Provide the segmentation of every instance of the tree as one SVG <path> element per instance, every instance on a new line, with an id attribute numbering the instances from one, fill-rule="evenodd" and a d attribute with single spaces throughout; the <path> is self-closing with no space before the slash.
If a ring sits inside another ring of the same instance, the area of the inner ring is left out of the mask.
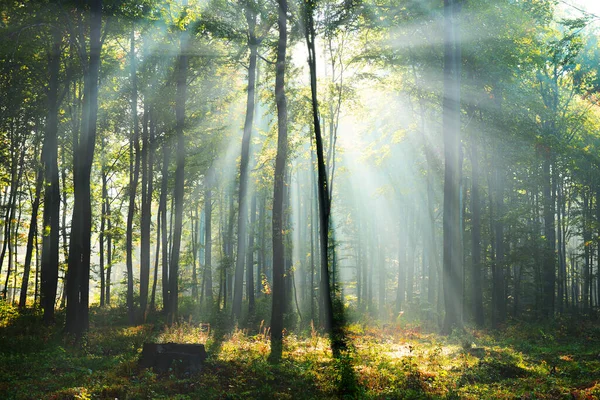
<path id="1" fill-rule="evenodd" d="M 95 144 L 97 125 L 99 72 L 100 66 L 102 15 L 102 0 L 90 0 L 89 18 L 90 40 L 90 47 L 88 56 L 84 43 L 80 43 L 80 48 L 82 58 L 87 61 L 84 88 L 84 100 L 81 129 L 81 133 L 78 139 L 77 148 L 73 156 L 74 160 L 74 200 L 67 280 L 67 294 L 66 331 L 78 336 L 88 329 L 89 323 L 89 286 L 92 218 L 90 180 Z"/>
<path id="2" fill-rule="evenodd" d="M 259 40 L 256 35 L 256 21 L 257 17 L 254 5 L 248 2 L 245 12 L 248 29 L 248 45 L 250 53 L 248 72 L 248 80 L 246 114 L 242 142 L 238 199 L 238 237 L 237 246 L 234 288 L 233 305 L 232 310 L 234 318 L 239 318 L 241 314 L 243 286 L 244 265 L 246 254 L 246 237 L 248 212 L 247 207 L 248 175 L 248 169 L 251 137 L 254 113 L 256 74 L 256 68 Z"/>
<path id="3" fill-rule="evenodd" d="M 44 311 L 44 322 L 53 323 L 59 270 L 59 237 L 60 207 L 60 195 L 58 161 L 58 144 L 57 140 L 58 128 L 59 96 L 58 92 L 62 38 L 62 33 L 56 26 L 52 31 L 53 43 L 48 65 L 49 73 L 49 82 L 47 98 L 48 104 L 48 114 L 43 144 L 42 155 L 44 171 L 43 228 L 41 271 L 41 304 Z"/>
<path id="4" fill-rule="evenodd" d="M 183 222 L 183 214 L 184 174 L 186 149 L 185 136 L 185 107 L 187 87 L 188 58 L 189 34 L 184 30 L 180 36 L 180 52 L 177 59 L 176 82 L 176 125 L 175 129 L 177 142 L 176 155 L 175 185 L 174 192 L 175 218 L 172 249 L 170 262 L 169 275 L 169 299 L 168 318 L 171 324 L 176 321 L 178 313 L 178 276 L 181 241 Z M 182 19 L 185 17 L 187 11 L 184 9 Z"/>
<path id="5" fill-rule="evenodd" d="M 271 352 L 268 358 L 273 362 L 277 362 L 281 359 L 283 340 L 283 316 L 285 308 L 285 284 L 284 280 L 285 256 L 283 237 L 284 221 L 283 209 L 284 195 L 284 185 L 286 169 L 288 147 L 287 140 L 287 103 L 285 91 L 285 81 L 287 38 L 287 17 L 288 5 L 287 0 L 278 0 L 278 26 L 279 36 L 277 44 L 276 73 L 275 92 L 277 111 L 277 125 L 278 129 L 277 152 L 275 164 L 272 220 L 273 264 L 273 294 L 271 321 Z"/>
<path id="6" fill-rule="evenodd" d="M 459 185 L 460 172 L 459 168 L 460 128 L 460 74 L 461 46 L 458 34 L 458 21 L 461 4 L 461 0 L 444 0 L 444 88 L 443 113 L 445 169 L 444 178 L 443 252 L 443 257 L 445 316 L 443 326 L 443 332 L 450 333 L 453 328 L 462 328 L 462 271 L 459 248 L 461 244 L 460 238 Z"/>

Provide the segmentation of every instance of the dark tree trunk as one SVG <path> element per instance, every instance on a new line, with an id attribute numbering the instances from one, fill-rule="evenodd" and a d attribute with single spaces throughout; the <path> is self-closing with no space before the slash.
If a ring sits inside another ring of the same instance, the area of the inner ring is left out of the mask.
<path id="1" fill-rule="evenodd" d="M 205 223 L 205 245 L 204 276 L 203 283 L 204 287 L 205 299 L 206 304 L 212 307 L 213 301 L 212 263 L 211 265 L 212 253 L 212 186 L 213 178 L 212 180 L 213 171 L 211 167 L 207 173 L 205 179 L 205 203 L 204 207 Z"/>
<path id="2" fill-rule="evenodd" d="M 279 35 L 277 47 L 275 94 L 276 98 L 278 130 L 277 152 L 275 166 L 272 217 L 273 275 L 271 329 L 271 352 L 269 357 L 271 361 L 278 362 L 282 355 L 283 333 L 283 317 L 285 309 L 284 303 L 285 299 L 285 284 L 284 280 L 285 258 L 283 231 L 284 212 L 283 208 L 284 196 L 284 183 L 285 179 L 288 147 L 287 139 L 287 102 L 285 92 L 285 70 L 287 43 L 287 11 L 288 7 L 287 0 L 278 0 L 278 27 Z"/>
<path id="3" fill-rule="evenodd" d="M 168 230 L 167 221 L 167 199 L 169 172 L 170 154 L 170 148 L 168 142 L 163 143 L 163 158 L 161 184 L 161 190 L 158 213 L 161 227 L 162 253 L 162 290 L 163 312 L 168 314 L 168 308 L 169 304 L 168 300 L 169 294 L 169 272 L 168 268 L 169 262 Z"/>
<path id="4" fill-rule="evenodd" d="M 544 227 L 544 233 L 545 237 L 542 270 L 542 315 L 546 318 L 552 318 L 554 313 L 555 285 L 555 269 L 556 265 L 555 248 L 555 227 L 554 218 L 555 210 L 552 192 L 552 176 L 551 171 L 553 167 L 551 150 L 549 148 L 547 154 L 544 154 L 542 175 L 543 181 L 542 191 L 544 200 L 543 205 Z"/>
<path id="5" fill-rule="evenodd" d="M 106 218 L 106 222 L 108 233 L 106 239 L 106 245 L 107 249 L 106 253 L 106 260 L 107 268 L 106 266 L 105 297 L 105 304 L 109 306 L 111 302 L 111 281 L 112 265 L 113 243 L 112 224 L 111 207 L 111 203 L 107 192 L 103 195 L 105 206 Z M 104 189 L 107 190 L 106 182 L 103 182 Z M 102 178 L 106 179 L 106 175 Z"/>
<path id="6" fill-rule="evenodd" d="M 398 280 L 396 298 L 396 315 L 398 315 L 402 310 L 406 296 L 406 251 L 407 245 L 406 240 L 406 236 L 401 234 L 407 227 L 407 215 L 404 209 L 402 210 L 400 215 L 399 228 L 398 257 L 398 273 L 397 271 Z"/>
<path id="7" fill-rule="evenodd" d="M 12 153 L 10 194 L 5 221 L 4 242 L 2 252 L 0 255 L 0 269 L 4 262 L 7 249 L 8 251 L 8 265 L 7 276 L 2 293 L 3 298 L 7 300 L 8 283 L 12 268 L 12 250 L 11 243 L 13 240 L 13 236 L 11 232 L 14 225 L 15 218 L 15 214 L 18 208 L 17 204 L 18 198 L 18 192 L 20 187 L 23 171 L 25 153 L 24 136 L 20 143 L 16 142 L 17 138 L 12 137 L 11 141 Z"/>
<path id="8" fill-rule="evenodd" d="M 247 254 L 246 271 L 247 271 L 246 280 L 246 288 L 249 307 L 249 315 L 253 315 L 255 308 L 254 281 L 254 248 L 256 216 L 256 202 L 257 204 L 256 194 L 253 194 L 251 202 L 250 217 L 250 225 L 249 242 Z"/>
<path id="9" fill-rule="evenodd" d="M 148 102 L 144 101 L 144 112 L 142 128 L 142 150 L 141 154 L 142 162 L 142 189 L 141 219 L 140 223 L 141 227 L 140 238 L 141 243 L 140 254 L 140 321 L 145 322 L 147 310 L 148 297 L 150 273 L 150 250 L 152 193 L 153 189 L 152 184 L 152 172 L 151 143 L 149 127 L 149 116 L 150 112 Z"/>
<path id="10" fill-rule="evenodd" d="M 471 152 L 472 180 L 471 199 L 471 216 L 472 274 L 471 295 L 473 319 L 478 327 L 482 327 L 484 323 L 483 298 L 483 289 L 482 270 L 483 266 L 481 260 L 481 208 L 480 187 L 478 141 L 478 137 L 474 134 L 472 135 Z"/>
<path id="11" fill-rule="evenodd" d="M 138 99 L 137 90 L 137 76 L 135 46 L 135 27 L 132 27 L 130 39 L 130 50 L 131 64 L 130 77 L 132 88 L 131 103 L 133 123 L 132 136 L 130 142 L 130 159 L 129 204 L 127 217 L 126 236 L 126 258 L 127 280 L 127 290 L 126 301 L 128 313 L 129 323 L 134 325 L 135 319 L 134 290 L 133 261 L 133 225 L 136 205 L 135 200 L 139 178 L 140 162 L 140 154 L 138 113 L 137 108 Z"/>
<path id="12" fill-rule="evenodd" d="M 461 6 L 459 0 L 444 0 L 445 33 L 444 68 L 443 132 L 444 136 L 445 161 L 443 223 L 443 279 L 444 285 L 445 317 L 442 331 L 449 334 L 452 328 L 462 328 L 462 271 L 459 247 L 461 243 L 459 189 L 460 170 L 459 172 L 460 132 L 460 81 L 461 47 L 458 32 L 458 16 Z"/>
<path id="13" fill-rule="evenodd" d="M 198 279 L 197 274 L 198 252 L 200 225 L 200 219 L 199 215 L 198 204 L 196 204 L 190 211 L 191 233 L 191 241 L 192 263 L 192 298 L 196 303 L 198 300 Z"/>
<path id="14" fill-rule="evenodd" d="M 188 53 L 187 44 L 187 35 L 184 31 L 180 39 L 180 53 L 178 57 L 177 68 L 176 110 L 176 126 L 175 130 L 177 138 L 176 165 L 174 194 L 175 214 L 175 219 L 169 273 L 169 302 L 168 319 L 170 323 L 174 323 L 177 319 L 178 313 L 178 286 L 179 264 L 183 219 L 184 174 L 186 147 L 184 131 L 185 117 L 185 107 L 187 87 Z"/>
<path id="15" fill-rule="evenodd" d="M 150 129 L 149 156 L 148 161 L 149 165 L 147 194 L 150 200 L 150 205 L 148 206 L 151 210 L 151 205 L 154 189 L 153 185 L 154 179 L 154 159 L 156 151 L 156 121 L 154 117 L 153 109 L 151 107 L 150 118 Z M 149 309 L 151 311 L 156 311 L 156 291 L 158 279 L 158 273 L 160 257 L 161 223 L 161 215 L 159 210 L 157 217 L 156 251 L 155 255 L 154 272 Z M 150 226 L 148 234 L 150 236 Z"/>
<path id="16" fill-rule="evenodd" d="M 90 0 L 90 45 L 89 58 L 84 91 L 84 108 L 81 134 L 79 139 L 78 148 L 74 156 L 74 199 L 67 279 L 67 291 L 66 331 L 79 336 L 89 328 L 89 284 L 91 245 L 92 214 L 91 205 L 91 170 L 93 161 L 96 135 L 98 107 L 98 95 L 101 42 L 102 8 L 102 0 Z"/>
<path id="17" fill-rule="evenodd" d="M 266 208 L 266 193 L 261 194 L 261 202 L 259 216 L 259 247 L 257 264 L 256 289 L 256 294 L 258 298 L 262 295 L 263 287 L 262 283 L 263 275 L 266 277 L 265 273 L 266 271 L 265 262 L 266 264 L 266 256 L 265 258 L 266 250 L 265 248 L 266 244 Z"/>
<path id="18" fill-rule="evenodd" d="M 158 272 L 160 265 L 161 236 L 161 227 L 162 229 L 161 218 L 162 216 L 160 208 L 159 209 L 157 216 L 156 244 L 155 262 L 154 269 L 154 276 L 152 288 L 150 306 L 149 305 L 150 311 L 156 311 L 156 291 L 158 279 Z"/>
<path id="19" fill-rule="evenodd" d="M 323 301 L 324 326 L 326 331 L 330 333 L 333 354 L 336 358 L 344 346 L 341 328 L 342 316 L 335 317 L 333 311 L 333 303 L 328 260 L 329 247 L 328 243 L 331 202 L 324 154 L 317 95 L 316 55 L 315 44 L 315 33 L 313 17 L 314 2 L 308 2 L 305 6 L 305 37 L 309 56 L 308 60 L 310 76 L 312 109 L 318 173 L 317 190 L 319 205 L 320 239 L 321 263 L 321 283 L 320 290 Z"/>
<path id="20" fill-rule="evenodd" d="M 233 191 L 228 195 L 229 207 L 228 222 L 226 235 L 224 238 L 224 252 L 227 261 L 225 266 L 224 283 L 224 301 L 223 308 L 227 308 L 227 302 L 231 302 L 233 297 L 233 279 L 234 275 L 233 266 L 235 260 L 233 250 L 234 236 L 235 214 L 234 195 Z"/>
<path id="21" fill-rule="evenodd" d="M 34 247 L 34 240 L 38 232 L 37 225 L 38 211 L 39 209 L 41 190 L 42 192 L 44 179 L 43 169 L 39 168 L 37 174 L 34 200 L 32 201 L 31 217 L 27 242 L 23 276 L 20 293 L 19 308 L 23 309 L 26 307 L 28 287 L 31 263 Z"/>
<path id="22" fill-rule="evenodd" d="M 256 16 L 250 6 L 246 10 L 246 18 L 248 25 L 248 46 L 250 50 L 250 56 L 248 74 L 247 105 L 242 144 L 240 168 L 240 175 L 238 199 L 238 234 L 233 302 L 232 310 L 234 319 L 241 316 L 242 303 L 244 266 L 247 240 L 246 236 L 248 211 L 247 211 L 248 169 L 251 137 L 254 113 L 255 101 L 256 66 L 257 58 L 257 42 L 255 34 Z"/>
<path id="23" fill-rule="evenodd" d="M 492 321 L 492 325 L 496 326 L 504 321 L 506 313 L 505 275 L 504 272 L 505 267 L 504 262 L 505 250 L 504 227 L 503 219 L 504 217 L 504 170 L 499 164 L 494 172 L 496 176 L 494 180 L 495 184 L 496 194 L 495 202 L 496 216 L 494 225 L 496 245 L 496 257 L 494 265 L 493 282 L 493 288 L 495 295 L 495 301 Z"/>
<path id="24" fill-rule="evenodd" d="M 101 216 L 99 238 L 99 270 L 101 283 L 100 288 L 100 305 L 102 308 L 105 304 L 106 281 L 105 276 L 105 241 L 106 235 L 105 231 L 106 227 L 107 211 L 106 209 L 108 193 L 107 188 L 107 175 L 105 162 L 103 158 L 101 168 L 101 179 L 102 183 L 101 192 Z M 105 138 L 103 137 L 101 141 L 101 148 L 103 154 L 105 150 Z"/>

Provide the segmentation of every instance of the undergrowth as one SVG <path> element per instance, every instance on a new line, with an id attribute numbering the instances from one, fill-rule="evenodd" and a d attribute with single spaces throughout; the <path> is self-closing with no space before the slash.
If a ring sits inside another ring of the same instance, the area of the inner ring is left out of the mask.
<path id="1" fill-rule="evenodd" d="M 328 340 L 312 329 L 299 336 L 288 332 L 285 337 L 282 362 L 274 366 L 268 363 L 270 333 L 264 322 L 252 330 L 234 328 L 229 332 L 190 320 L 165 328 L 158 318 L 145 325 L 127 327 L 122 309 L 93 310 L 90 332 L 76 345 L 64 337 L 59 327 L 44 327 L 39 313 L 29 311 L 23 315 L 3 303 L 0 309 L 0 399 L 281 399 L 455 399 L 518 398 L 525 399 L 598 398 L 600 394 L 600 331 L 595 324 L 578 322 L 578 329 L 571 328 L 572 321 L 556 321 L 554 325 L 513 324 L 496 332 L 473 330 L 445 337 L 416 327 L 378 326 L 354 323 L 347 328 L 351 346 L 337 359 L 333 360 Z M 206 343 L 210 356 L 200 373 L 189 374 L 170 371 L 160 375 L 137 365 L 143 343 L 148 341 L 191 343 Z"/>

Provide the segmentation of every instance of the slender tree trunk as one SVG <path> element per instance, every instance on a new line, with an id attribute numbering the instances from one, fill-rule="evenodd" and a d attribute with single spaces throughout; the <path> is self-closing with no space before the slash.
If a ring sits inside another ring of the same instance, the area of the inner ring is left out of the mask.
<path id="1" fill-rule="evenodd" d="M 169 145 L 166 141 L 163 145 L 163 161 L 162 166 L 161 189 L 158 212 L 162 231 L 161 230 L 162 250 L 162 289 L 163 311 L 166 315 L 168 313 L 169 301 L 169 272 L 168 268 L 169 264 L 169 247 L 167 217 L 167 199 L 169 172 L 170 156 L 170 149 Z"/>
<path id="2" fill-rule="evenodd" d="M 205 277 L 203 281 L 205 295 L 207 304 L 212 308 L 213 300 L 212 263 L 211 265 L 212 255 L 212 181 L 213 170 L 212 166 L 207 173 L 205 179 L 204 216 L 205 214 L 205 246 L 204 275 Z"/>
<path id="3" fill-rule="evenodd" d="M 247 102 L 246 113 L 242 143 L 238 200 L 238 234 L 233 302 L 232 310 L 234 319 L 241 316 L 242 303 L 244 266 L 247 240 L 246 236 L 248 211 L 247 210 L 248 170 L 250 147 L 255 104 L 255 93 L 257 50 L 257 42 L 255 34 L 256 16 L 250 6 L 246 10 L 246 20 L 248 24 L 248 44 L 250 51 L 250 56 L 248 74 Z"/>
<path id="4" fill-rule="evenodd" d="M 471 296 L 473 317 L 476 325 L 481 328 L 484 323 L 483 296 L 482 264 L 481 259 L 481 209 L 480 186 L 478 140 L 478 136 L 472 134 L 471 153 L 472 178 L 471 201 L 471 208 L 472 218 L 471 216 L 472 273 Z"/>
<path id="5" fill-rule="evenodd" d="M 198 300 L 198 280 L 197 273 L 199 236 L 200 232 L 200 226 L 199 207 L 196 203 L 192 209 L 190 209 L 191 239 L 192 265 L 192 298 L 196 303 Z"/>
<path id="6" fill-rule="evenodd" d="M 13 159 L 11 165 L 11 187 L 9 201 L 5 223 L 5 233 L 2 253 L 0 255 L 0 267 L 2 266 L 7 249 L 8 251 L 8 265 L 7 276 L 2 294 L 4 299 L 7 300 L 8 283 L 12 268 L 12 252 L 11 242 L 13 241 L 13 237 L 11 231 L 14 225 L 15 215 L 17 210 L 18 194 L 24 170 L 24 158 L 25 154 L 24 137 L 23 138 L 22 144 L 14 143 Z M 12 142 L 17 141 L 13 137 Z M 20 146 L 20 152 L 16 152 Z"/>
<path id="7" fill-rule="evenodd" d="M 18 213 L 17 219 L 16 223 L 14 227 L 14 233 L 13 238 L 14 238 L 12 254 L 14 257 L 14 264 L 13 285 L 11 299 L 11 304 L 15 305 L 16 299 L 16 293 L 17 283 L 16 281 L 18 273 L 18 259 L 17 261 L 18 253 L 19 231 L 21 222 L 21 218 L 23 209 L 22 204 L 22 199 L 19 195 L 19 201 L 17 205 Z M 5 287 L 6 288 L 8 284 L 8 278 L 10 275 L 10 271 L 9 269 L 7 276 Z M 22 164 L 19 168 L 23 168 Z"/>
<path id="8" fill-rule="evenodd" d="M 147 310 L 148 297 L 150 273 L 150 251 L 152 191 L 152 161 L 150 157 L 152 150 L 150 150 L 151 144 L 149 126 L 149 104 L 145 100 L 142 129 L 142 148 L 141 152 L 142 170 L 142 188 L 141 220 L 140 223 L 141 227 L 140 238 L 141 243 L 140 254 L 140 321 L 145 322 Z"/>
<path id="9" fill-rule="evenodd" d="M 275 166 L 272 217 L 273 269 L 273 275 L 271 329 L 271 352 L 269 357 L 272 362 L 279 362 L 282 354 L 283 336 L 283 323 L 285 292 L 284 272 L 285 266 L 285 256 L 283 231 L 284 211 L 283 207 L 284 197 L 284 185 L 286 170 L 288 146 L 287 127 L 287 102 L 285 92 L 285 70 L 287 43 L 287 11 L 288 7 L 287 0 L 278 0 L 278 27 L 279 35 L 277 49 L 275 90 L 278 126 L 277 152 Z"/>
<path id="10" fill-rule="evenodd" d="M 106 283 L 105 274 L 105 243 L 106 235 L 105 231 L 106 227 L 107 211 L 106 207 L 108 194 L 107 187 L 107 178 L 106 165 L 104 159 L 102 159 L 101 170 L 101 179 L 102 183 L 101 192 L 101 216 L 99 238 L 99 270 L 101 282 L 100 289 L 100 305 L 102 308 L 105 304 Z M 105 137 L 102 137 L 101 146 L 102 154 L 105 150 Z"/>
<path id="11" fill-rule="evenodd" d="M 446 312 L 443 327 L 443 332 L 450 333 L 452 328 L 462 328 L 462 287 L 461 264 L 459 246 L 461 245 L 459 188 L 460 171 L 459 150 L 461 141 L 460 136 L 460 79 L 461 47 L 458 32 L 458 16 L 461 6 L 460 0 L 444 0 L 445 34 L 444 73 L 443 127 L 445 154 L 444 198 L 443 231 L 444 235 L 443 256 L 444 299 Z"/>
<path id="12" fill-rule="evenodd" d="M 398 235 L 399 239 L 398 246 L 398 280 L 396 298 L 396 315 L 398 315 L 402 310 L 406 296 L 406 251 L 407 245 L 405 236 L 401 234 L 407 227 L 407 215 L 405 210 L 401 210 L 399 225 L 399 230 L 400 234 Z"/>
<path id="13" fill-rule="evenodd" d="M 311 86 L 311 97 L 315 142 L 317 155 L 318 185 L 317 189 L 319 204 L 320 238 L 321 249 L 321 285 L 320 289 L 323 300 L 324 327 L 330 334 L 334 357 L 338 357 L 345 344 L 342 335 L 342 316 L 334 316 L 333 309 L 332 289 L 330 285 L 330 278 L 328 258 L 329 248 L 328 243 L 331 203 L 324 153 L 318 106 L 317 91 L 315 36 L 313 13 L 314 3 L 310 2 L 305 5 L 305 37 L 309 56 L 308 60 Z"/>
<path id="14" fill-rule="evenodd" d="M 39 243 L 39 235 L 35 234 L 35 244 L 36 262 L 35 277 L 34 300 L 34 306 L 38 306 L 39 292 L 39 278 L 41 266 L 41 251 Z"/>
<path id="15" fill-rule="evenodd" d="M 130 142 L 130 166 L 129 197 L 129 204 L 127 217 L 126 238 L 126 257 L 127 279 L 127 293 L 126 298 L 129 322 L 134 325 L 135 319 L 134 290 L 133 261 L 133 225 L 136 205 L 135 201 L 139 179 L 140 165 L 140 147 L 139 140 L 140 136 L 139 127 L 137 102 L 138 104 L 137 85 L 137 72 L 135 46 L 135 27 L 133 26 L 131 31 L 130 40 L 130 52 L 131 62 L 130 77 L 132 88 L 131 103 L 133 124 L 132 135 Z"/>
<path id="16" fill-rule="evenodd" d="M 26 253 L 23 276 L 20 293 L 19 308 L 22 309 L 26 307 L 29 280 L 31 263 L 34 247 L 34 240 L 38 232 L 37 225 L 38 214 L 41 192 L 43 188 L 44 176 L 42 168 L 38 168 L 35 191 L 35 196 L 32 204 L 30 224 L 26 248 Z"/>
<path id="17" fill-rule="evenodd" d="M 255 308 L 254 281 L 254 246 L 256 227 L 255 229 L 256 219 L 256 210 L 257 204 L 256 194 L 254 193 L 251 200 L 250 219 L 250 226 L 249 241 L 246 266 L 247 273 L 246 280 L 246 288 L 249 306 L 249 315 L 253 315 Z"/>
<path id="18" fill-rule="evenodd" d="M 261 194 L 261 202 L 259 214 L 259 225 L 258 229 L 259 233 L 259 239 L 258 237 L 259 244 L 257 265 L 256 282 L 256 297 L 261 297 L 263 289 L 262 280 L 266 270 L 265 265 L 266 261 L 265 252 L 266 240 L 265 238 L 266 234 L 265 230 L 266 220 L 266 193 Z"/>
<path id="19" fill-rule="evenodd" d="M 505 276 L 504 271 L 505 267 L 504 262 L 505 250 L 504 227 L 503 219 L 504 217 L 504 184 L 505 178 L 503 168 L 498 165 L 495 171 L 496 199 L 495 197 L 496 208 L 496 216 L 494 225 L 495 231 L 496 249 L 495 272 L 493 279 L 493 289 L 495 293 L 495 299 L 496 299 L 494 312 L 496 317 L 493 321 L 494 326 L 505 321 L 506 311 Z"/>
<path id="20" fill-rule="evenodd" d="M 106 236 L 106 244 L 107 250 L 106 261 L 107 267 L 106 267 L 105 290 L 105 304 L 110 307 L 111 299 L 111 282 L 112 264 L 113 244 L 112 223 L 111 208 L 111 204 L 110 200 L 108 196 L 108 191 L 103 195 L 104 199 L 106 216 L 106 222 L 108 233 Z M 103 182 L 104 189 L 107 190 L 107 186 L 105 182 Z M 106 179 L 106 175 L 102 178 Z"/>
<path id="21" fill-rule="evenodd" d="M 160 265 L 161 236 L 161 222 L 162 212 L 159 206 L 159 210 L 157 216 L 156 246 L 154 274 L 151 297 L 150 307 L 150 311 L 156 311 L 156 291 L 158 279 L 158 272 Z"/>
<path id="22" fill-rule="evenodd" d="M 555 268 L 556 264 L 555 251 L 555 223 L 554 225 L 555 211 L 552 193 L 552 176 L 551 171 L 553 167 L 551 150 L 548 148 L 548 153 L 544 155 L 542 168 L 543 188 L 543 199 L 544 233 L 545 237 L 542 270 L 542 315 L 546 318 L 552 318 L 554 314 L 555 284 Z"/>
<path id="23" fill-rule="evenodd" d="M 182 231 L 183 225 L 183 206 L 184 186 L 185 172 L 184 174 L 185 163 L 186 147 L 184 130 L 185 120 L 185 107 L 187 87 L 188 53 L 187 44 L 187 33 L 183 32 L 180 38 L 180 53 L 178 57 L 177 66 L 176 110 L 176 126 L 175 130 L 177 138 L 176 165 L 175 178 L 174 198 L 175 210 L 175 220 L 169 272 L 169 314 L 168 319 L 171 324 L 177 320 L 178 312 L 178 286 L 179 264 Z"/>

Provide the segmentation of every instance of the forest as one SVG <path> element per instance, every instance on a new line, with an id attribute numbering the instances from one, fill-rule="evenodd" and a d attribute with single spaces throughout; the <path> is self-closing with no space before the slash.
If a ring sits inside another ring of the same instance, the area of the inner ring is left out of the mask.
<path id="1" fill-rule="evenodd" d="M 0 0 L 0 399 L 599 399 L 600 391 L 600 4 L 587 0 Z"/>

